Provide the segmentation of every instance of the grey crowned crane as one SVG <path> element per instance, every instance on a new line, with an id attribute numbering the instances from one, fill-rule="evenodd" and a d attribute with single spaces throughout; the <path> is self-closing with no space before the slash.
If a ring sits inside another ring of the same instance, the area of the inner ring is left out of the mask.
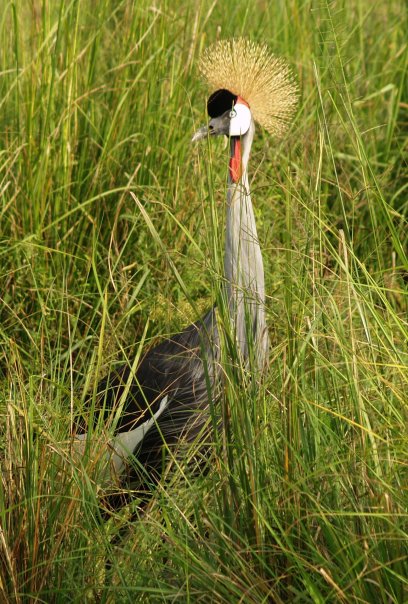
<path id="1" fill-rule="evenodd" d="M 265 45 L 257 45 L 245 39 L 219 41 L 205 51 L 200 61 L 200 70 L 211 90 L 207 105 L 210 121 L 193 135 L 192 141 L 197 141 L 208 136 L 227 136 L 230 142 L 230 154 L 226 206 L 226 220 L 224 270 L 225 296 L 233 340 L 238 356 L 244 364 L 248 364 L 249 342 L 256 353 L 255 364 L 259 373 L 265 369 L 268 352 L 268 337 L 264 308 L 265 300 L 264 271 L 249 187 L 248 166 L 256 121 L 274 136 L 283 136 L 296 108 L 298 91 L 290 70 L 285 62 L 271 54 Z M 217 307 L 213 306 L 200 320 L 148 350 L 133 371 L 128 365 L 115 369 L 98 386 L 99 411 L 94 414 L 94 421 L 106 421 L 115 430 L 107 445 L 104 479 L 106 484 L 125 486 L 147 494 L 162 476 L 164 460 L 168 454 L 176 456 L 184 444 L 201 443 L 204 457 L 212 427 L 210 405 L 218 403 L 222 390 L 222 374 L 220 366 L 220 323 L 217 319 Z M 82 428 L 75 437 L 81 450 L 93 431 Z M 111 495 L 109 505 L 116 510 L 127 501 L 126 497 Z"/>

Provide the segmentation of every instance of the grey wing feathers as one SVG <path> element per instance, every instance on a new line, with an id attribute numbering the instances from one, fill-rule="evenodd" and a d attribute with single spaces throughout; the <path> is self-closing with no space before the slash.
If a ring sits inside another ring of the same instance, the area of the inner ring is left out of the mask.
<path id="1" fill-rule="evenodd" d="M 115 427 L 115 435 L 111 442 L 111 461 L 117 474 L 124 472 L 126 463 L 125 458 L 133 453 L 136 457 L 136 465 L 152 480 L 154 473 L 159 473 L 165 448 L 177 444 L 180 440 L 193 441 L 209 420 L 209 401 L 217 397 L 218 369 L 218 336 L 214 307 L 199 322 L 191 324 L 181 332 L 155 346 L 146 353 L 132 377 L 129 366 L 123 366 L 108 375 L 98 386 L 100 410 L 95 416 L 95 422 L 101 419 L 99 415 L 103 413 L 103 421 L 107 421 L 115 415 L 115 411 L 127 387 L 128 389 L 125 404 Z M 135 469 L 127 468 L 131 482 L 135 483 Z M 78 437 L 85 438 L 85 434 Z"/>

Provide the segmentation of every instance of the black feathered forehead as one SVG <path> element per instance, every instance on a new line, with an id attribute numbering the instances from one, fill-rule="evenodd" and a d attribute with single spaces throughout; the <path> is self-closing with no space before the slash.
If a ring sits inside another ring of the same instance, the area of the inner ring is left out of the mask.
<path id="1" fill-rule="evenodd" d="M 207 109 L 208 115 L 212 118 L 218 117 L 224 113 L 228 110 L 231 110 L 238 97 L 226 89 L 220 89 L 212 93 L 207 102 Z"/>

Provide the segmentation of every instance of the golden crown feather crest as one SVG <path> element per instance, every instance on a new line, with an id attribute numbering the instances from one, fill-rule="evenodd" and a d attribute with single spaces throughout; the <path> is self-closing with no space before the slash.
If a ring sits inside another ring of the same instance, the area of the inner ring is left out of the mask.
<path id="1" fill-rule="evenodd" d="M 248 103 L 254 119 L 270 133 L 275 136 L 282 136 L 287 129 L 296 110 L 299 96 L 299 89 L 290 67 L 285 60 L 276 56 L 271 52 L 266 44 L 257 44 L 245 38 L 221 40 L 208 47 L 203 53 L 200 59 L 199 68 L 201 74 L 207 82 L 212 92 L 221 89 L 226 89 L 242 98 Z"/>

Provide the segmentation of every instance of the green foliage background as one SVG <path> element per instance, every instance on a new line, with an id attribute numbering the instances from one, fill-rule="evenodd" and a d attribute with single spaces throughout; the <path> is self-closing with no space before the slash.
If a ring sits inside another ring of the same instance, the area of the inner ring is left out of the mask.
<path id="1" fill-rule="evenodd" d="M 0 0 L 0 412 L 2 417 L 0 441 L 0 599 L 5 602 L 379 602 L 400 604 L 407 601 L 407 325 L 406 321 L 407 245 L 407 9 L 403 1 L 234 0 L 226 1 L 34 0 L 23 2 Z M 95 458 L 76 460 L 70 442 L 71 425 L 96 381 L 114 361 L 132 360 L 140 347 L 181 328 L 211 305 L 217 291 L 222 264 L 222 237 L 227 156 L 220 140 L 198 147 L 190 145 L 191 134 L 205 119 L 206 92 L 195 69 L 200 51 L 216 38 L 242 35 L 265 43 L 291 63 L 300 80 L 301 104 L 292 128 L 283 141 L 275 141 L 259 129 L 251 158 L 252 190 L 266 268 L 271 347 L 269 372 L 264 384 L 245 383 L 231 374 L 223 404 L 229 415 L 228 441 L 216 442 L 209 474 L 192 480 L 179 467 L 155 497 L 144 519 L 130 523 L 127 511 L 101 524 Z M 118 546 L 111 545 L 123 526 L 127 534 Z"/>

